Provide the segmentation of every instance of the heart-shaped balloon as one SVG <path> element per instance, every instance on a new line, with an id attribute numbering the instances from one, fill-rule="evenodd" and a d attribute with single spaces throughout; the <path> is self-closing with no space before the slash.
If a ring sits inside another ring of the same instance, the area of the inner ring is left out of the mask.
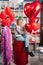
<path id="1" fill-rule="evenodd" d="M 4 19 L 6 18 L 6 14 L 5 11 L 2 11 L 0 15 L 1 18 Z"/>
<path id="2" fill-rule="evenodd" d="M 36 1 L 32 3 L 26 3 L 24 7 L 24 12 L 26 16 L 30 18 L 35 17 L 36 17 L 39 12 L 40 12 L 41 8 L 41 3 L 38 1 Z"/>
<path id="3" fill-rule="evenodd" d="M 32 29 L 35 31 L 39 29 L 40 28 L 40 24 L 35 22 L 33 23 L 32 24 Z"/>
<path id="4" fill-rule="evenodd" d="M 39 17 L 34 18 L 34 17 L 30 19 L 29 22 L 31 24 L 35 22 L 38 23 L 39 21 Z"/>
<path id="5" fill-rule="evenodd" d="M 10 18 L 6 18 L 8 19 L 2 19 L 2 25 L 3 25 L 6 26 L 4 25 L 8 26 L 12 23 L 11 22 Z"/>
<path id="6" fill-rule="evenodd" d="M 32 31 L 31 25 L 28 23 L 26 25 L 25 23 L 25 28 L 27 32 L 31 33 Z"/>
<path id="7" fill-rule="evenodd" d="M 12 11 L 8 5 L 5 9 L 6 14 L 10 16 L 8 17 L 13 21 L 15 17 L 13 12 Z"/>
<path id="8" fill-rule="evenodd" d="M 7 7 L 4 9 L 6 13 L 7 14 L 8 14 L 12 11 L 11 10 L 9 6 L 5 6 Z"/>
<path id="9" fill-rule="evenodd" d="M 8 6 L 4 9 L 5 10 L 1 12 L 1 16 L 0 16 L 2 20 L 2 25 L 7 26 L 9 26 L 12 22 L 14 19 L 14 14 L 11 10 L 9 6 Z"/>
<path id="10" fill-rule="evenodd" d="M 34 8 L 32 12 L 32 14 L 31 18 L 34 17 L 36 17 L 41 10 L 41 6 L 42 8 L 40 1 L 35 1 L 34 3 L 33 1 Z"/>
<path id="11" fill-rule="evenodd" d="M 30 15 L 31 3 L 26 3 L 24 7 L 24 12 L 28 18 L 29 16 L 30 18 Z"/>

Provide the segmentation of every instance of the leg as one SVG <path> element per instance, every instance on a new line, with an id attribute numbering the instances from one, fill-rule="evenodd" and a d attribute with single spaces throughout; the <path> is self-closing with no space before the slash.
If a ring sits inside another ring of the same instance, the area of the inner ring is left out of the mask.
<path id="1" fill-rule="evenodd" d="M 31 52 L 30 48 L 29 39 L 29 35 L 25 35 L 25 47 L 27 48 L 25 48 L 29 55 L 32 56 L 36 56 Z"/>
<path id="2" fill-rule="evenodd" d="M 25 35 L 25 47 L 29 47 L 28 48 L 29 53 L 31 51 L 30 48 L 29 39 L 29 35 Z"/>
<path id="3" fill-rule="evenodd" d="M 24 41 L 24 37 L 22 35 L 18 37 L 15 39 L 19 41 Z"/>

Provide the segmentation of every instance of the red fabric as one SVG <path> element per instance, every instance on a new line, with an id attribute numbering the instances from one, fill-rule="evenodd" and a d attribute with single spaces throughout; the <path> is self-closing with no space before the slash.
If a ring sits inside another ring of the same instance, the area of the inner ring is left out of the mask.
<path id="1" fill-rule="evenodd" d="M 14 63 L 17 65 L 26 65 L 28 62 L 28 54 L 25 52 L 24 47 L 25 47 L 23 42 L 21 41 L 16 41 L 15 39 L 14 44 Z"/>

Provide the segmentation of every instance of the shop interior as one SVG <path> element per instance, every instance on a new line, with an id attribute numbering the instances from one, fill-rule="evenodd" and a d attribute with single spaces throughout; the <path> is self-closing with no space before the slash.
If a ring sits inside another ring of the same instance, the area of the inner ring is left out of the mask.
<path id="1" fill-rule="evenodd" d="M 32 30 L 31 36 L 29 38 L 30 47 L 31 51 L 36 55 L 33 57 L 32 57 L 28 55 L 28 64 L 25 65 L 43 65 L 43 0 L 37 0 L 38 1 L 40 1 L 42 6 L 41 10 L 38 14 L 37 17 L 39 17 L 39 20 L 38 21 L 40 25 L 40 28 L 37 30 L 36 31 Z M 36 0 L 23 0 L 23 1 L 19 3 L 20 0 L 18 0 L 18 3 L 17 0 L 0 0 L 0 12 L 4 10 L 6 6 L 9 6 L 10 7 L 12 12 L 14 13 L 15 17 L 15 19 L 13 20 L 11 25 L 10 26 L 11 31 L 12 35 L 12 43 L 13 49 L 12 56 L 13 54 L 12 58 L 11 65 L 16 65 L 14 62 L 14 47 L 15 33 L 15 27 L 17 19 L 22 19 L 23 21 L 23 25 L 25 25 L 25 23 L 28 23 L 29 19 L 25 14 L 24 11 L 24 5 L 27 3 L 33 3 L 31 2 L 36 1 Z M 1 46 L 2 40 L 2 31 L 4 28 L 4 27 L 0 21 L 0 65 L 3 65 L 2 58 L 2 50 Z M 29 33 L 29 35 L 30 35 L 30 34 Z M 19 59 L 19 58 L 18 57 L 18 59 Z"/>

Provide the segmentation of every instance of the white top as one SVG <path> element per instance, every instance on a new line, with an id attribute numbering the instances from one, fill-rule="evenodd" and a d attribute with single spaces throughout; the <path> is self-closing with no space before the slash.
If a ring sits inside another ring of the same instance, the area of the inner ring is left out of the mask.
<path id="1" fill-rule="evenodd" d="M 21 27 L 17 25 L 16 28 L 15 33 L 15 37 L 21 36 L 23 33 L 21 30 Z"/>
<path id="2" fill-rule="evenodd" d="M 17 25 L 16 28 L 15 33 L 15 37 L 18 37 L 22 35 L 29 35 L 29 37 L 33 36 L 29 34 L 31 33 L 29 33 L 25 30 L 22 31 L 21 29 L 23 28 Z"/>

